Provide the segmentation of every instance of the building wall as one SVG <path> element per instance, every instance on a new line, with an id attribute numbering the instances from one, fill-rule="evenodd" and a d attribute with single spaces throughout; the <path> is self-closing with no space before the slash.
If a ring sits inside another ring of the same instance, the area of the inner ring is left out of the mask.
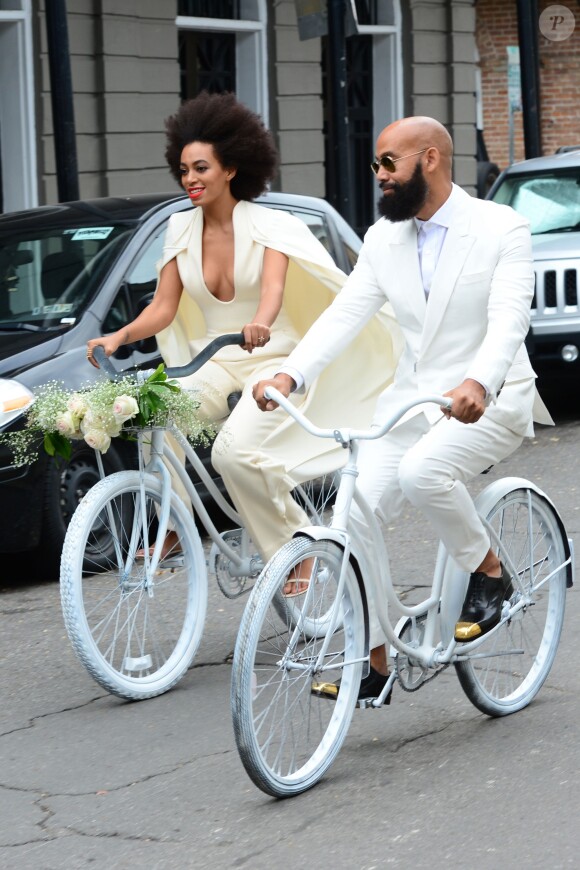
<path id="1" fill-rule="evenodd" d="M 478 0 L 476 30 L 480 59 L 485 143 L 491 160 L 503 168 L 509 163 L 509 122 L 507 84 L 507 57 L 506 46 L 518 45 L 517 9 L 515 0 Z M 539 33 L 541 127 L 543 154 L 551 154 L 561 145 L 580 145 L 580 115 L 578 111 L 578 96 L 580 85 L 580 4 L 569 2 L 568 7 L 576 15 L 576 27 L 571 37 L 561 42 L 550 41 Z M 514 116 L 514 158 L 516 162 L 525 159 L 522 113 L 517 111 Z M 538 2 L 538 14 L 553 3 L 548 0 Z"/>
<path id="2" fill-rule="evenodd" d="M 164 161 L 164 120 L 179 104 L 179 75 L 176 0 L 70 0 L 67 4 L 81 197 L 170 190 L 174 185 Z M 474 0 L 402 0 L 403 18 L 411 31 L 404 40 L 407 104 L 411 113 L 432 115 L 447 125 L 455 140 L 455 180 L 474 193 L 476 172 L 475 155 Z M 281 154 L 281 172 L 277 186 L 286 191 L 325 196 L 321 47 L 320 39 L 299 41 L 294 0 L 279 0 L 267 6 L 275 19 L 270 29 L 269 78 L 273 92 L 270 102 L 276 105 L 271 118 Z M 57 201 L 57 192 L 44 9 L 44 0 L 39 0 L 35 23 L 39 53 L 37 84 L 39 96 L 39 198 L 41 203 Z"/>
<path id="3" fill-rule="evenodd" d="M 325 197 L 322 87 L 321 54 L 321 40 L 317 38 L 301 41 L 298 35 L 296 9 L 294 0 L 282 0 L 274 6 L 275 48 L 275 74 L 274 79 L 278 126 L 277 135 L 281 161 L 279 184 L 280 189 L 290 193 L 308 193 L 314 196 Z"/>
<path id="4" fill-rule="evenodd" d="M 474 195 L 476 182 L 476 109 L 475 86 L 475 15 L 474 0 L 410 0 L 412 31 L 412 81 L 411 114 L 435 117 L 447 127 L 454 140 L 454 181 Z"/>
<path id="5" fill-rule="evenodd" d="M 174 3 L 155 0 L 68 0 L 67 7 L 78 159 L 80 196 L 85 197 L 172 190 L 173 184 L 163 157 L 164 145 L 163 121 L 179 104 L 179 73 Z M 57 201 L 57 192 L 44 7 L 43 1 L 38 10 L 37 30 L 40 44 L 39 88 L 41 96 L 40 103 L 40 202 Z"/>

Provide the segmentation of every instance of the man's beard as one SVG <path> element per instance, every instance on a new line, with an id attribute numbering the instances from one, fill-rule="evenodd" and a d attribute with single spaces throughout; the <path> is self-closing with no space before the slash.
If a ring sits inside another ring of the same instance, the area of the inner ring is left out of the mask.
<path id="1" fill-rule="evenodd" d="M 380 215 L 393 222 L 399 222 L 407 220 L 416 216 L 426 201 L 428 193 L 428 186 L 423 173 L 421 162 L 417 161 L 413 174 L 407 182 L 399 183 L 395 181 L 389 182 L 394 186 L 389 194 L 381 194 L 378 204 L 378 210 Z"/>

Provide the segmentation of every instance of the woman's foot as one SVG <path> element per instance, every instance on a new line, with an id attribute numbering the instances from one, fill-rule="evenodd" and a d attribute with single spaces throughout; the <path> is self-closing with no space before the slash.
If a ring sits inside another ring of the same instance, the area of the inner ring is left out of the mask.
<path id="1" fill-rule="evenodd" d="M 284 584 L 282 593 L 284 597 L 289 598 L 298 597 L 306 593 L 308 589 L 315 560 L 312 558 L 305 560 L 294 567 L 288 576 L 286 583 Z"/>
<path id="2" fill-rule="evenodd" d="M 170 531 L 166 534 L 159 558 L 161 562 L 169 556 L 174 556 L 182 553 L 179 543 L 179 538 L 176 532 Z M 138 549 L 135 555 L 136 560 L 140 561 L 144 560 L 144 549 Z M 154 552 L 155 542 L 149 548 L 149 556 L 152 557 Z"/>

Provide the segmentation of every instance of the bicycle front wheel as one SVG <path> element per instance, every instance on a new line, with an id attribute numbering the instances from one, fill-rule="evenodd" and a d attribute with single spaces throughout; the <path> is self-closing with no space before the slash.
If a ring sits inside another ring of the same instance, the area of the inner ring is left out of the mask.
<path id="1" fill-rule="evenodd" d="M 308 515 L 309 523 L 314 526 L 330 525 L 334 503 L 340 479 L 340 471 L 335 471 L 305 482 L 294 489 L 293 497 L 303 508 Z M 282 620 L 293 620 L 295 625 L 300 617 L 302 621 L 302 628 L 305 634 L 311 637 L 321 636 L 325 633 L 331 617 L 331 611 L 316 614 L 316 619 L 312 619 L 307 615 L 301 612 L 300 606 L 291 598 L 283 597 L 281 588 L 274 600 L 274 604 Z"/>
<path id="2" fill-rule="evenodd" d="M 207 574 L 201 541 L 186 507 L 177 496 L 171 495 L 170 526 L 178 538 L 172 552 L 159 563 L 154 575 L 143 559 L 136 558 L 136 553 L 155 543 L 162 489 L 160 480 L 151 475 L 140 476 L 139 472 L 127 471 L 113 474 L 95 485 L 83 499 L 69 524 L 62 554 L 60 588 L 65 625 L 76 655 L 94 679 L 108 691 L 131 700 L 150 698 L 165 692 L 175 685 L 190 665 L 201 639 L 207 604 Z"/>
<path id="3" fill-rule="evenodd" d="M 520 605 L 511 617 L 505 620 L 473 654 L 470 659 L 454 664 L 462 687 L 470 701 L 483 712 L 492 716 L 508 715 L 524 707 L 535 697 L 551 669 L 559 642 L 564 616 L 567 573 L 566 567 L 567 547 L 558 519 L 552 506 L 534 490 L 521 488 L 513 490 L 498 501 L 486 517 L 499 542 L 494 548 L 505 565 L 508 556 L 518 573 L 511 579 L 514 590 L 509 606 Z"/>
<path id="4" fill-rule="evenodd" d="M 346 736 L 358 694 L 364 649 L 364 621 L 362 600 L 353 567 L 349 564 L 341 600 L 337 600 L 337 586 L 343 560 L 343 550 L 334 543 L 298 537 L 287 544 L 271 559 L 252 591 L 241 623 L 234 655 L 232 681 L 232 707 L 235 737 L 242 762 L 254 783 L 266 793 L 278 797 L 295 795 L 313 786 L 324 774 L 335 758 Z M 286 619 L 280 614 L 276 599 L 289 574 L 295 566 L 307 559 L 313 560 L 309 591 L 295 600 L 301 614 Z M 304 632 L 303 622 L 316 623 L 322 614 L 326 624 L 330 608 L 339 609 L 334 632 Z M 312 694 L 312 681 L 337 682 L 341 684 L 335 701 Z"/>

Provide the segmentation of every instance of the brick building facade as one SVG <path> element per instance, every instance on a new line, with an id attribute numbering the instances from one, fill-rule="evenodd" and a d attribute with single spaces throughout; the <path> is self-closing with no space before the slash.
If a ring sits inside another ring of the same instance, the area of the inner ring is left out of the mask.
<path id="1" fill-rule="evenodd" d="M 502 168 L 509 163 L 509 153 L 507 69 L 507 46 L 518 46 L 518 29 L 516 0 L 476 0 L 476 36 L 481 74 L 481 95 L 485 140 L 490 159 Z M 577 109 L 580 90 L 580 0 L 568 0 L 567 6 L 576 18 L 576 26 L 572 35 L 563 41 L 551 41 L 538 32 L 540 69 L 540 107 L 542 147 L 544 155 L 552 153 L 560 146 L 580 144 L 580 114 Z M 514 161 L 525 159 L 523 133 L 522 112 L 516 112 L 514 118 Z M 538 14 L 554 3 L 549 0 L 538 0 Z"/>

